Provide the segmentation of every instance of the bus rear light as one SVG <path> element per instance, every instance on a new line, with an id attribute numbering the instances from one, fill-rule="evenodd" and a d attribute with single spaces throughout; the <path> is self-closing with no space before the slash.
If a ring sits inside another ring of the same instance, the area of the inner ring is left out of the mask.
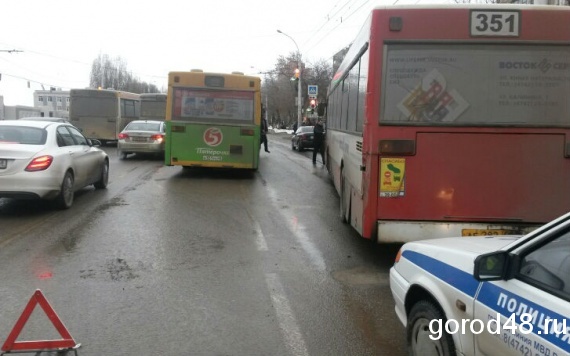
<path id="1" fill-rule="evenodd" d="M 252 129 L 246 128 L 242 128 L 240 131 L 241 136 L 254 136 L 254 130 Z"/>
<path id="2" fill-rule="evenodd" d="M 379 145 L 379 153 L 382 155 L 415 155 L 415 140 L 380 140 Z"/>
<path id="3" fill-rule="evenodd" d="M 53 156 L 47 155 L 44 156 L 36 157 L 29 163 L 25 169 L 25 171 L 32 172 L 45 170 L 50 167 L 50 166 L 53 161 Z"/>
<path id="4" fill-rule="evenodd" d="M 119 133 L 118 135 L 118 139 L 127 139 L 129 137 L 128 134 L 124 133 Z"/>

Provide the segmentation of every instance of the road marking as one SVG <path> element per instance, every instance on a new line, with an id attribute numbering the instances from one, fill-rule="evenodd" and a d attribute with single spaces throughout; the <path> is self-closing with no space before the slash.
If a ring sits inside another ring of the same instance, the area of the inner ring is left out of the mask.
<path id="1" fill-rule="evenodd" d="M 275 273 L 269 273 L 265 275 L 268 288 L 278 320 L 280 328 L 284 337 L 286 346 L 290 353 L 297 356 L 309 355 L 306 345 L 288 300 L 284 292 L 283 287 Z"/>
<path id="2" fill-rule="evenodd" d="M 268 251 L 268 248 L 267 243 L 260 226 L 256 219 L 252 219 L 255 236 L 255 241 L 257 248 L 258 251 Z"/>

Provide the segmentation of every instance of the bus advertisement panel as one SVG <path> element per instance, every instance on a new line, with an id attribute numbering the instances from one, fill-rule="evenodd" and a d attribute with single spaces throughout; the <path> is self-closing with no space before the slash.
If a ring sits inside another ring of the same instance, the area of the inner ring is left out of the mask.
<path id="1" fill-rule="evenodd" d="M 514 234 L 526 233 L 570 210 L 570 93 L 570 31 L 558 31 L 570 24 L 570 8 L 557 6 L 435 5 L 386 7 L 374 9 L 334 77 L 328 95 L 327 120 L 327 144 L 328 168 L 340 197 L 342 215 L 363 237 L 385 242 L 404 242 L 435 237 Z"/>
<path id="2" fill-rule="evenodd" d="M 260 79 L 239 74 L 216 74 L 200 72 L 176 72 L 169 75 L 169 86 L 166 117 L 167 131 L 165 164 L 192 167 L 233 168 L 258 169 L 260 142 L 260 133 L 259 129 L 261 113 Z"/>
<path id="3" fill-rule="evenodd" d="M 140 98 L 139 94 L 113 90 L 87 89 L 72 89 L 70 92 L 70 122 L 81 130 L 86 137 L 100 140 L 104 144 L 110 141 L 116 141 L 118 135 L 128 123 L 140 117 Z"/>

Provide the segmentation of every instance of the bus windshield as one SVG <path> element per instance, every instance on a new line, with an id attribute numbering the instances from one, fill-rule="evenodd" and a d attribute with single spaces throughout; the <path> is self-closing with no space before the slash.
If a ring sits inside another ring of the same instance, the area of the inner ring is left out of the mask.
<path id="1" fill-rule="evenodd" d="M 430 124 L 456 126 L 517 126 L 570 127 L 570 101 L 567 96 L 570 91 L 570 46 L 473 44 L 469 45 L 449 44 L 395 44 L 388 45 L 384 73 L 385 94 L 380 124 L 419 125 Z M 485 73 L 485 80 L 481 80 L 481 73 Z"/>
<path id="2" fill-rule="evenodd" d="M 173 120 L 200 122 L 211 122 L 254 123 L 254 93 L 250 91 L 234 91 L 204 90 L 184 88 L 174 88 L 174 105 L 172 117 Z"/>

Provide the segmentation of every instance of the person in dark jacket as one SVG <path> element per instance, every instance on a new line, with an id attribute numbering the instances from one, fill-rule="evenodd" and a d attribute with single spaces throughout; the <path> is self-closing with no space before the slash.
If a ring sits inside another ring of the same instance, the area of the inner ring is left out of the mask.
<path id="1" fill-rule="evenodd" d="M 268 149 L 268 142 L 267 137 L 268 129 L 268 125 L 267 121 L 265 117 L 265 110 L 262 105 L 262 115 L 261 119 L 260 136 L 260 149 L 262 144 L 264 145 L 265 152 L 270 153 Z"/>
<path id="2" fill-rule="evenodd" d="M 318 153 L 320 152 L 322 159 L 323 166 L 325 164 L 324 147 L 325 136 L 324 127 L 321 119 L 318 120 L 315 125 L 313 130 L 314 136 L 313 159 L 313 164 L 316 164 L 316 158 Z"/>

